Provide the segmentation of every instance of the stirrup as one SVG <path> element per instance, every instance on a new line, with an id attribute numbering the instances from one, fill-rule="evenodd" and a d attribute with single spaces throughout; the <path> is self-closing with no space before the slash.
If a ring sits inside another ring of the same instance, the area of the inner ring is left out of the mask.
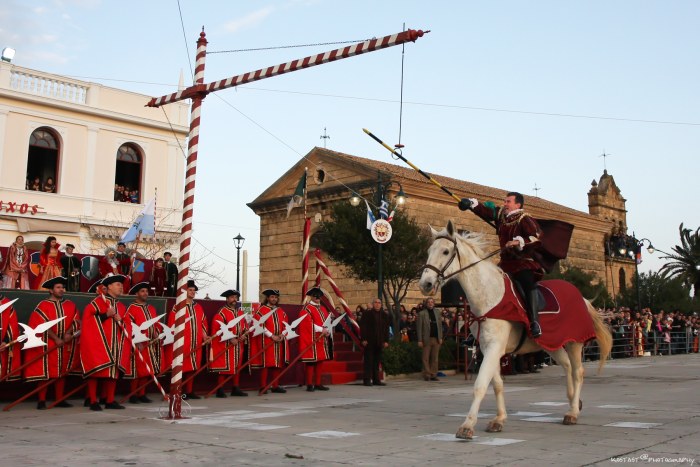
<path id="1" fill-rule="evenodd" d="M 536 338 L 541 336 L 542 335 L 542 331 L 540 326 L 538 322 L 533 320 L 530 324 L 530 332 L 533 338 Z"/>

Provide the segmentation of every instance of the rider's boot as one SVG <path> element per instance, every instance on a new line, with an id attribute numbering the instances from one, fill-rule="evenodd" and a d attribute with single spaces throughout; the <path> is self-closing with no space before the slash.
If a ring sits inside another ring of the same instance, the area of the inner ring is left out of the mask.
<path id="1" fill-rule="evenodd" d="M 542 335 L 542 331 L 539 323 L 539 319 L 537 306 L 538 298 L 538 293 L 536 289 L 529 292 L 527 304 L 528 310 L 528 316 L 530 320 L 530 328 L 531 336 L 534 338 L 540 337 Z"/>

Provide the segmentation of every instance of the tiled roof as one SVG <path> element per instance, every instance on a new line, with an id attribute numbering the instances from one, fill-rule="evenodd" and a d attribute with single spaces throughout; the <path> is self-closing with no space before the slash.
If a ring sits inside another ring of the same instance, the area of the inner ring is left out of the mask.
<path id="1" fill-rule="evenodd" d="M 388 172 L 398 177 L 422 183 L 432 183 L 410 167 L 383 162 L 347 154 L 323 148 L 316 147 L 314 151 L 354 163 L 368 166 L 373 169 Z M 458 195 L 466 193 L 474 194 L 480 197 L 501 200 L 508 190 L 495 188 L 440 175 L 428 173 L 438 182 Z M 577 210 L 537 197 L 527 196 L 527 204 L 544 210 L 579 215 L 589 216 L 590 214 Z"/>

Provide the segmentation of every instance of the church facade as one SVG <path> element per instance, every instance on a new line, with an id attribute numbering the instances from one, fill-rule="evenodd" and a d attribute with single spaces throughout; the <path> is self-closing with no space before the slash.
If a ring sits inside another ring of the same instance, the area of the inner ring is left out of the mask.
<path id="1" fill-rule="evenodd" d="M 371 191 L 379 179 L 385 184 L 391 181 L 387 192 L 390 203 L 401 187 L 410 198 L 402 208 L 421 225 L 431 225 L 441 229 L 451 218 L 460 231 L 473 231 L 486 233 L 489 248 L 497 248 L 497 239 L 493 229 L 471 213 L 458 211 L 455 201 L 410 168 L 364 158 L 317 147 L 312 150 L 248 205 L 260 218 L 260 284 L 262 289 L 272 287 L 279 288 L 287 303 L 301 302 L 302 253 L 300 247 L 303 235 L 304 210 L 296 207 L 287 218 L 287 205 L 303 172 L 307 171 L 307 196 L 306 215 L 312 219 L 312 233 L 317 231 L 321 222 L 328 219 L 332 204 L 341 201 L 347 202 L 354 191 L 371 199 Z M 540 198 L 527 197 L 527 211 L 535 217 L 563 220 L 575 226 L 566 263 L 595 274 L 613 295 L 619 292 L 622 279 L 622 287 L 629 287 L 634 273 L 634 261 L 626 256 L 612 255 L 611 237 L 626 226 L 625 200 L 613 179 L 606 171 L 599 181 L 594 181 L 588 195 L 590 212 L 586 213 Z M 348 277 L 340 266 L 325 258 L 338 286 L 353 309 L 359 304 L 366 304 L 376 293 L 376 283 L 363 283 Z M 506 194 L 505 190 L 432 174 L 437 181 L 460 197 L 475 197 L 483 201 L 493 201 L 499 205 Z M 423 297 L 414 285 L 409 291 L 404 303 L 415 304 Z M 313 254 L 309 270 L 315 271 Z"/>

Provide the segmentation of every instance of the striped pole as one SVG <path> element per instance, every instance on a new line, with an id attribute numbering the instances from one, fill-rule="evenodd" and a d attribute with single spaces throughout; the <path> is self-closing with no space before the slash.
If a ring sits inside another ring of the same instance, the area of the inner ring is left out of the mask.
<path id="1" fill-rule="evenodd" d="M 308 288 L 308 280 L 309 272 L 308 274 L 309 264 L 309 251 L 310 239 L 311 219 L 306 216 L 304 227 L 302 249 L 302 292 L 301 296 L 302 304 L 305 299 Z"/>
<path id="2" fill-rule="evenodd" d="M 183 370 L 186 314 L 186 286 L 189 274 L 192 221 L 194 203 L 195 183 L 201 109 L 202 101 L 206 95 L 203 89 L 207 39 L 202 29 L 197 45 L 195 72 L 195 92 L 191 95 L 192 99 L 187 161 L 180 240 L 180 250 L 179 257 L 180 267 L 177 285 L 177 296 L 175 308 L 175 339 L 173 345 L 173 360 L 171 381 L 168 419 L 181 419 L 182 377 Z"/>
<path id="3" fill-rule="evenodd" d="M 415 30 L 409 29 L 403 32 L 370 40 L 353 45 L 314 55 L 235 76 L 203 85 L 200 90 L 192 87 L 167 95 L 151 99 L 147 105 L 151 107 L 158 107 L 162 105 L 190 98 L 202 91 L 212 92 L 236 86 L 311 67 L 398 45 L 408 42 L 414 42 L 429 31 Z"/>
<path id="4" fill-rule="evenodd" d="M 344 298 L 342 293 L 339 288 L 335 282 L 329 269 L 323 260 L 319 249 L 315 249 L 314 254 L 316 256 L 317 266 L 320 266 L 330 285 L 336 295 L 342 306 L 344 310 L 348 315 L 354 326 L 356 326 L 359 330 L 359 326 L 356 322 L 352 317 L 353 313 L 348 304 Z"/>

